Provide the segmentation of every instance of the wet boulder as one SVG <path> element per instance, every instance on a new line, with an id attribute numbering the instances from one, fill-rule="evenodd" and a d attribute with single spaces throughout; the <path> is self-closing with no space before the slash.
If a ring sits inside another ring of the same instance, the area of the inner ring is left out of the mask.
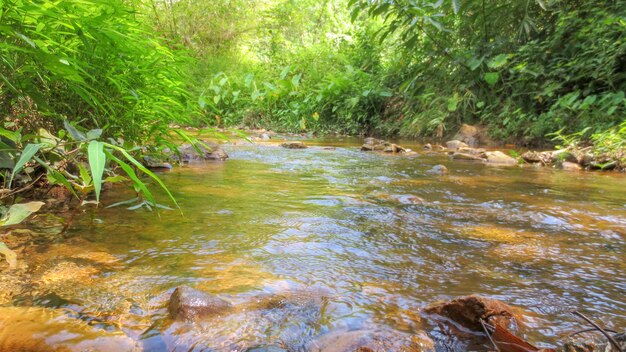
<path id="1" fill-rule="evenodd" d="M 169 170 L 173 168 L 173 167 L 169 162 L 163 161 L 153 157 L 149 156 L 144 156 L 143 159 L 143 165 L 148 168 L 154 170 Z"/>
<path id="2" fill-rule="evenodd" d="M 525 162 L 530 163 L 541 163 L 545 165 L 547 165 L 551 163 L 551 154 L 552 153 L 548 152 L 527 151 L 521 155 L 521 157 Z"/>
<path id="3" fill-rule="evenodd" d="M 475 161 L 484 161 L 484 160 L 480 155 L 468 154 L 469 153 L 454 152 L 451 157 L 456 160 Z"/>
<path id="4" fill-rule="evenodd" d="M 175 289 L 170 298 L 168 306 L 168 311 L 171 318 L 175 320 L 193 321 L 194 320 L 214 315 L 218 315 L 227 311 L 232 307 L 231 303 L 220 298 L 187 286 L 180 286 Z"/>
<path id="5" fill-rule="evenodd" d="M 511 307 L 500 301 L 476 295 L 470 295 L 456 298 L 446 302 L 435 303 L 425 308 L 423 312 L 428 315 L 435 317 L 442 317 L 451 321 L 461 326 L 474 331 L 483 331 L 480 319 L 492 325 L 500 325 L 504 327 L 516 327 L 523 322 L 518 309 Z"/>
<path id="6" fill-rule="evenodd" d="M 582 170 L 582 168 L 579 164 L 566 161 L 563 161 L 560 166 L 563 170 L 574 171 L 578 171 Z"/>
<path id="7" fill-rule="evenodd" d="M 389 329 L 371 328 L 370 329 L 352 330 L 341 330 L 333 331 L 319 336 L 306 344 L 306 351 L 315 352 L 404 352 L 420 352 L 435 351 L 434 341 L 422 332 L 414 335 L 393 331 Z"/>
<path id="8" fill-rule="evenodd" d="M 289 149 L 304 149 L 308 147 L 303 143 L 304 142 L 299 141 L 289 141 L 281 144 L 281 147 Z"/>
<path id="9" fill-rule="evenodd" d="M 369 138 L 365 138 L 364 143 L 361 148 L 362 151 L 382 151 L 391 144 L 386 141 L 377 139 L 372 137 L 367 137 Z"/>
<path id="10" fill-rule="evenodd" d="M 598 332 L 593 336 L 589 337 L 575 336 L 569 337 L 558 350 L 558 352 L 597 352 L 618 351 L 608 340 Z M 622 351 L 626 350 L 626 333 L 620 333 L 612 336 L 614 340 L 620 347 Z"/>
<path id="11" fill-rule="evenodd" d="M 453 138 L 455 140 L 457 140 L 467 144 L 468 145 L 474 147 L 478 146 L 480 144 L 483 133 L 480 128 L 476 126 L 465 124 L 463 124 Z"/>
<path id="12" fill-rule="evenodd" d="M 228 158 L 228 154 L 222 149 L 218 143 L 207 141 L 201 141 L 201 143 L 197 143 L 195 147 L 190 144 L 184 144 L 180 146 L 178 151 L 183 162 L 188 162 L 208 160 L 218 161 L 222 161 Z"/>
<path id="13" fill-rule="evenodd" d="M 461 141 L 457 140 L 452 140 L 445 143 L 448 150 L 452 151 L 456 151 L 460 148 L 464 147 L 468 147 L 470 146 Z"/>
<path id="14" fill-rule="evenodd" d="M 448 169 L 446 166 L 439 164 L 440 165 L 436 165 L 427 171 L 426 172 L 430 174 L 440 175 L 444 175 L 448 173 Z"/>
<path id="15" fill-rule="evenodd" d="M 390 144 L 384 148 L 383 151 L 383 152 L 388 153 L 395 153 L 406 152 L 405 148 L 402 147 L 396 144 Z"/>
<path id="16" fill-rule="evenodd" d="M 494 151 L 492 152 L 487 152 L 485 153 L 486 161 L 487 164 L 502 165 L 517 165 L 517 160 L 514 158 L 503 153 L 499 151 Z"/>
<path id="17" fill-rule="evenodd" d="M 431 144 L 429 143 L 428 143 L 424 145 L 423 148 L 425 150 L 432 150 L 433 148 Z"/>

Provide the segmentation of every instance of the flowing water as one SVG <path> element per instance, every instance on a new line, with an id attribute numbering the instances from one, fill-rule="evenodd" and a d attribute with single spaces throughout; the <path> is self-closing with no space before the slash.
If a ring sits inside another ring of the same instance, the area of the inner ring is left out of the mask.
<path id="1" fill-rule="evenodd" d="M 304 350 L 307 341 L 331 332 L 375 326 L 407 334 L 425 331 L 438 342 L 438 350 L 487 349 L 489 345 L 445 344 L 446 329 L 419 316 L 419 310 L 433 301 L 475 293 L 495 298 L 524 309 L 528 326 L 521 334 L 542 346 L 552 346 L 567 333 L 585 326 L 568 312 L 577 308 L 608 327 L 623 330 L 626 325 L 626 178 L 621 174 L 559 171 L 547 168 L 493 167 L 467 162 L 453 162 L 442 154 L 389 155 L 360 152 L 353 140 L 306 141 L 315 147 L 303 150 L 290 150 L 271 145 L 226 145 L 230 158 L 224 163 L 195 164 L 160 174 L 179 202 L 184 215 L 176 211 L 131 211 L 121 207 L 86 212 L 71 226 L 65 240 L 43 246 L 27 256 L 25 272 L 32 282 L 12 284 L 23 289 L 0 308 L 0 346 L 11 346 L 10 338 L 37 339 L 78 350 L 84 348 L 120 350 L 129 345 L 148 351 L 187 350 L 237 351 L 258 345 L 280 346 L 290 350 Z M 177 285 L 186 285 L 222 297 L 241 309 L 194 324 L 174 324 L 167 319 L 166 300 Z M 305 303 L 282 309 L 256 309 L 254 303 L 285 292 L 304 292 Z M 107 193 L 105 204 L 130 198 L 132 194 L 123 191 Z M 450 173 L 441 177 L 426 172 L 436 164 L 446 164 Z"/>

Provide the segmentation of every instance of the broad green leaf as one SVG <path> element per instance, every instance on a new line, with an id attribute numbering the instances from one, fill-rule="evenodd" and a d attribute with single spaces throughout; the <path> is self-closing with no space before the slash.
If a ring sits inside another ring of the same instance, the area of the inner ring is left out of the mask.
<path id="1" fill-rule="evenodd" d="M 496 84 L 499 79 L 499 73 L 495 72 L 488 72 L 490 73 L 485 73 L 484 78 L 486 82 L 490 85 L 492 85 Z"/>
<path id="2" fill-rule="evenodd" d="M 0 242 L 0 254 L 3 254 L 5 258 L 9 265 L 10 269 L 15 269 L 17 266 L 17 254 L 6 246 L 6 244 L 2 242 Z"/>
<path id="3" fill-rule="evenodd" d="M 508 55 L 506 54 L 500 54 L 490 60 L 487 64 L 489 68 L 496 69 L 501 67 L 507 63 L 508 59 Z"/>
<path id="4" fill-rule="evenodd" d="M 9 188 L 11 185 L 15 175 L 21 171 L 26 163 L 30 161 L 40 148 L 42 146 L 39 144 L 28 144 L 23 150 L 20 156 L 13 169 L 9 183 Z"/>
<path id="5" fill-rule="evenodd" d="M 31 202 L 12 205 L 8 211 L 2 219 L 0 219 L 0 226 L 8 226 L 18 224 L 20 223 L 29 216 L 33 213 L 39 210 L 45 203 L 37 201 Z"/>
<path id="6" fill-rule="evenodd" d="M 72 138 L 76 141 L 84 141 L 88 138 L 87 137 L 75 127 L 70 124 L 68 120 L 64 120 L 64 127 Z"/>
<path id="7" fill-rule="evenodd" d="M 145 174 L 146 174 L 159 184 L 161 188 L 165 191 L 176 206 L 179 210 L 180 208 L 176 200 L 169 190 L 159 177 L 158 177 L 151 171 L 134 158 L 124 149 L 117 146 L 112 145 L 108 144 L 104 144 L 113 149 L 117 150 L 123 154 L 125 158 L 129 161 Z"/>
<path id="8" fill-rule="evenodd" d="M 96 199 L 99 203 L 99 199 L 102 185 L 102 179 L 104 171 L 106 160 L 106 156 L 104 152 L 104 143 L 99 141 L 91 141 L 88 146 L 88 159 L 91 171 L 92 178 L 95 191 L 96 195 Z"/>
<path id="9" fill-rule="evenodd" d="M 90 140 L 96 139 L 100 137 L 102 134 L 103 130 L 101 129 L 93 129 L 89 131 L 88 131 L 86 135 L 87 139 Z"/>
<path id="10" fill-rule="evenodd" d="M 104 151 L 108 158 L 114 162 L 122 168 L 131 179 L 135 185 L 147 199 L 149 202 L 156 203 L 152 194 L 147 187 L 144 182 L 140 180 L 131 166 L 126 163 L 115 156 L 105 149 Z"/>

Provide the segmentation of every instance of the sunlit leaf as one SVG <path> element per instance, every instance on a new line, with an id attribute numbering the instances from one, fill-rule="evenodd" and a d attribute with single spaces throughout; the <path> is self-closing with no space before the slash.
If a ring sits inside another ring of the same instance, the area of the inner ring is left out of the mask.
<path id="1" fill-rule="evenodd" d="M 104 169 L 106 161 L 106 156 L 104 152 L 104 143 L 99 141 L 94 141 L 89 142 L 88 149 L 88 159 L 92 177 L 93 181 L 93 184 L 96 196 L 96 199 L 99 203 L 100 194 L 102 186 L 102 178 L 104 173 Z"/>

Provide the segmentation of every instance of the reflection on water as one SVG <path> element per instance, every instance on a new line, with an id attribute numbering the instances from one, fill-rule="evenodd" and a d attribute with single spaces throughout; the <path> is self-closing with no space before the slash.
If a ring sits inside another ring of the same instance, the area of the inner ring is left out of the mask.
<path id="1" fill-rule="evenodd" d="M 16 331 L 49 339 L 70 339 L 69 346 L 127 346 L 131 340 L 139 350 L 170 350 L 177 345 L 192 349 L 237 350 L 248 346 L 276 344 L 301 351 L 312 337 L 331 331 L 373 326 L 409 334 L 432 329 L 418 314 L 419 308 L 435 300 L 474 293 L 490 296 L 523 308 L 531 321 L 525 336 L 534 341 L 553 342 L 579 324 L 567 311 L 577 307 L 614 328 L 626 326 L 626 259 L 626 180 L 622 175 L 568 172 L 531 168 L 495 168 L 473 163 L 452 162 L 442 155 L 391 156 L 360 152 L 349 144 L 335 141 L 338 149 L 287 150 L 273 146 L 226 146 L 231 158 L 227 162 L 186 166 L 161 175 L 180 203 L 184 216 L 172 211 L 159 214 L 118 208 L 102 209 L 81 218 L 70 231 L 71 239 L 32 254 L 28 271 L 37 284 L 4 305 L 32 306 L 28 320 L 14 308 L 0 308 L 0 344 Z M 171 290 L 182 283 L 218 295 L 242 307 L 233 313 L 193 325 L 167 322 L 165 304 Z M 283 310 L 250 308 L 251 302 L 286 292 L 307 292 L 316 298 Z M 450 168 L 449 176 L 435 176 L 425 172 L 439 162 Z M 108 194 L 107 203 L 130 198 L 130 194 Z"/>

